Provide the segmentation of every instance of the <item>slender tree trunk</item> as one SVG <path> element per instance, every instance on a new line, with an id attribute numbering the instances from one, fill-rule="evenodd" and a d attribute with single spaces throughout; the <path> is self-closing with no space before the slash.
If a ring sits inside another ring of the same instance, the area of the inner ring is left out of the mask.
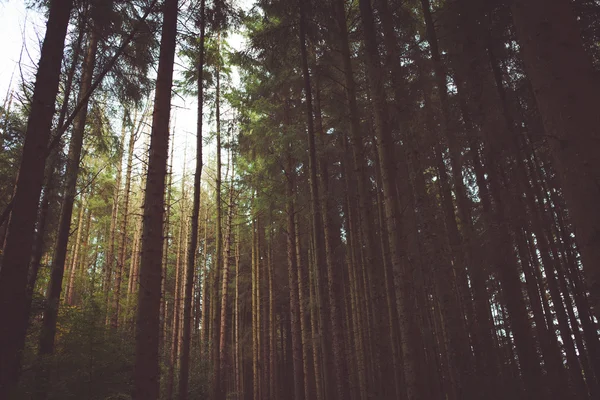
<path id="1" fill-rule="evenodd" d="M 210 320 L 209 315 L 210 305 L 209 290 L 211 286 L 209 277 L 210 275 L 208 269 L 208 247 L 207 243 L 208 237 L 209 208 L 206 206 L 206 211 L 204 225 L 203 255 L 204 257 L 202 265 L 203 267 L 202 277 L 203 281 L 202 288 L 202 311 L 201 342 L 202 356 L 207 357 L 209 353 L 208 352 L 210 335 L 209 336 L 210 328 Z"/>
<path id="2" fill-rule="evenodd" d="M 24 316 L 26 325 L 27 324 L 30 312 L 33 292 L 41 263 L 41 260 L 44 250 L 47 220 L 50 209 L 50 202 L 55 199 L 56 194 L 58 187 L 58 172 L 56 171 L 59 161 L 60 146 L 55 146 L 51 151 L 48 159 L 46 163 L 45 174 L 46 182 L 42 197 L 35 241 L 33 249 L 33 254 L 28 278 L 27 311 Z M 72 57 L 71 64 L 67 73 L 62 104 L 57 124 L 58 128 L 62 126 L 67 115 L 69 103 L 73 85 L 74 77 L 79 61 L 84 35 L 83 22 L 80 21 L 77 38 L 73 45 L 74 51 Z"/>
<path id="3" fill-rule="evenodd" d="M 238 226 L 238 231 L 236 240 L 235 257 L 235 266 L 236 270 L 235 281 L 235 307 L 234 311 L 235 319 L 235 368 L 234 374 L 235 384 L 235 396 L 236 400 L 239 400 L 243 398 L 243 384 L 241 378 L 241 365 L 243 361 L 241 350 L 240 337 L 240 325 L 241 321 L 240 314 L 240 286 L 239 282 L 240 274 L 240 243 L 241 239 L 239 225 Z"/>
<path id="4" fill-rule="evenodd" d="M 218 380 L 220 385 L 218 389 L 219 393 L 218 399 L 226 399 L 226 382 L 227 354 L 226 342 L 227 330 L 227 312 L 228 300 L 229 270 L 231 251 L 231 236 L 233 213 L 233 178 L 234 174 L 232 169 L 231 181 L 229 190 L 228 207 L 226 226 L 223 261 L 222 280 L 220 318 L 219 360 L 219 372 L 220 376 Z"/>
<path id="5" fill-rule="evenodd" d="M 161 281 L 161 306 L 160 313 L 162 325 L 160 332 L 159 342 L 159 346 L 164 356 L 168 361 L 169 369 L 168 393 L 172 394 L 171 367 L 172 365 L 170 357 L 170 347 L 167 343 L 171 344 L 172 342 L 168 341 L 168 331 L 170 319 L 168 317 L 168 303 L 166 297 L 166 293 L 167 279 L 169 267 L 169 250 L 171 231 L 171 225 L 170 221 L 172 202 L 173 165 L 174 155 L 174 147 L 172 145 L 168 162 L 165 213 L 165 223 L 163 227 L 164 231 L 163 248 L 162 274 Z M 171 128 L 171 140 L 174 144 L 174 130 Z M 174 301 L 176 292 L 174 290 Z M 178 277 L 177 271 L 175 276 Z M 171 318 L 171 326 L 173 326 L 172 322 Z"/>
<path id="6" fill-rule="evenodd" d="M 196 262 L 196 257 L 198 246 L 198 226 L 200 203 L 201 182 L 203 155 L 202 145 L 203 103 L 203 87 L 205 24 L 205 0 L 202 0 L 200 11 L 200 52 L 197 67 L 197 81 L 198 99 L 196 145 L 196 164 L 194 176 L 194 181 L 193 204 L 190 224 L 191 228 L 190 242 L 186 259 L 186 277 L 184 298 L 183 321 L 183 335 L 180 364 L 179 393 L 179 400 L 188 400 L 190 347 L 191 335 L 191 323 L 192 317 L 191 313 L 193 281 Z"/>
<path id="7" fill-rule="evenodd" d="M 179 353 L 179 343 L 180 331 L 182 294 L 184 275 L 185 271 L 182 270 L 181 259 L 184 236 L 185 215 L 184 210 L 185 189 L 184 188 L 184 178 L 182 178 L 182 185 L 181 189 L 182 193 L 180 201 L 181 208 L 180 212 L 179 229 L 176 252 L 175 273 L 175 280 L 173 301 L 172 328 L 171 342 L 167 385 L 167 397 L 169 400 L 173 398 L 173 395 L 178 355 Z"/>
<path id="8" fill-rule="evenodd" d="M 56 326 L 64 273 L 69 236 L 74 202 L 77 194 L 77 183 L 85 126 L 87 118 L 87 101 L 79 112 L 74 124 L 67 158 L 65 192 L 62 205 L 58 228 L 57 240 L 53 256 L 51 276 L 47 292 L 47 303 L 44 314 L 40 336 L 38 355 L 41 359 L 53 353 L 56 330 Z M 98 39 L 97 35 L 92 28 L 88 42 L 87 54 L 84 62 L 80 88 L 79 98 L 83 99 L 90 89 L 94 70 Z M 42 399 L 47 397 L 47 388 L 48 371 L 43 365 L 36 379 L 37 383 L 36 398 Z"/>
<path id="9" fill-rule="evenodd" d="M 258 285 L 259 274 L 258 273 L 260 256 L 258 254 L 258 233 L 259 235 L 256 219 L 253 219 L 252 224 L 252 278 L 251 289 L 252 303 L 251 307 L 252 321 L 252 348 L 253 394 L 253 400 L 260 400 L 260 382 L 259 359 L 259 330 L 258 323 L 259 319 L 258 292 L 259 294 Z"/>
<path id="10" fill-rule="evenodd" d="M 78 218 L 77 233 L 74 245 L 74 249 L 72 258 L 70 276 L 66 288 L 65 298 L 65 302 L 69 305 L 73 305 L 75 280 L 77 274 L 78 266 L 78 261 L 79 249 L 84 228 L 85 211 L 86 203 L 83 197 L 79 204 L 80 209 Z"/>
<path id="11" fill-rule="evenodd" d="M 138 293 L 138 310 L 136 320 L 136 343 L 134 377 L 134 386 L 132 396 L 133 400 L 157 400 L 159 395 L 160 374 L 159 365 L 159 347 L 162 247 L 165 178 L 168 152 L 170 107 L 177 28 L 178 0 L 165 0 L 163 7 L 164 14 L 155 97 L 146 187 L 146 199 L 144 205 L 143 230 L 140 277 L 140 289 Z"/>
<path id="12" fill-rule="evenodd" d="M 298 307 L 301 338 L 304 384 L 304 393 L 306 397 L 320 399 L 321 394 L 321 390 L 315 388 L 316 384 L 316 378 L 310 373 L 315 370 L 310 367 L 314 364 L 311 351 L 317 348 L 315 344 L 311 342 L 311 312 L 309 290 L 307 287 L 310 272 L 303 261 L 302 256 L 302 251 L 298 212 L 293 213 L 294 219 L 295 256 L 296 260 L 297 272 Z"/>
<path id="13" fill-rule="evenodd" d="M 126 122 L 127 114 L 124 112 L 122 120 L 122 130 L 120 139 L 116 180 L 114 190 L 112 210 L 108 241 L 108 248 L 105 261 L 106 265 L 105 284 L 105 289 L 106 324 L 110 323 L 115 330 L 118 324 L 114 321 L 115 309 L 111 310 L 110 298 L 112 289 L 113 301 L 112 307 L 115 303 L 114 297 L 117 277 L 120 279 L 118 268 L 115 268 L 115 260 L 117 257 L 117 249 L 115 248 L 117 239 L 117 232 L 120 202 L 122 172 L 122 168 L 125 140 Z M 112 276 L 115 276 L 115 283 L 113 284 Z"/>
<path id="14" fill-rule="evenodd" d="M 4 243 L 2 263 L 0 270 L 0 320 L 3 321 L 0 330 L 0 398 L 9 396 L 18 381 L 21 360 L 27 326 L 22 322 L 27 306 L 27 278 L 28 268 L 31 258 L 38 204 L 44 177 L 45 155 L 47 150 L 59 81 L 64 44 L 72 5 L 72 0 L 51 0 L 45 36 L 42 48 L 29 115 L 22 157 L 14 194 L 12 210 Z"/>
<path id="15" fill-rule="evenodd" d="M 133 155 L 137 132 L 135 132 L 132 125 L 129 137 L 126 170 L 122 218 L 121 222 L 119 252 L 117 260 L 117 266 L 118 270 L 114 298 L 114 311 L 112 325 L 118 328 L 121 304 L 121 284 L 127 251 L 127 230 L 129 218 L 129 207 L 131 187 L 131 178 L 133 162 Z M 133 124 L 137 118 L 134 116 Z"/>
<path id="16" fill-rule="evenodd" d="M 218 295 L 219 291 L 218 287 L 221 270 L 223 264 L 222 231 L 221 186 L 221 149 L 221 125 L 220 104 L 221 100 L 220 95 L 221 90 L 220 81 L 220 65 L 217 65 L 216 72 L 216 89 L 215 108 L 216 130 L 216 143 L 217 151 L 215 185 L 216 222 L 215 241 L 216 241 L 214 270 L 213 281 L 213 305 L 214 315 L 212 333 L 212 350 L 211 355 L 213 362 L 213 396 L 216 400 L 220 400 L 219 393 L 220 383 L 219 379 L 221 378 L 220 369 L 219 343 L 219 337 L 220 321 L 217 319 L 220 317 Z M 219 57 L 221 36 L 218 31 L 217 44 L 217 57 Z"/>
<path id="17" fill-rule="evenodd" d="M 286 180 L 286 184 L 287 242 L 288 279 L 290 291 L 290 308 L 292 353 L 294 393 L 293 400 L 304 400 L 306 387 L 304 373 L 309 372 L 303 369 L 303 346 L 301 326 L 301 318 L 299 302 L 299 272 L 296 254 L 296 236 L 294 202 L 294 175 L 291 155 L 288 153 L 287 157 Z"/>

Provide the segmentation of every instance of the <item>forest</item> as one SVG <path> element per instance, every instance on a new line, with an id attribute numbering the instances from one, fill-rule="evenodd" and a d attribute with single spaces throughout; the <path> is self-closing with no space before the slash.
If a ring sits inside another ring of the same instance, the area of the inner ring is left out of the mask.
<path id="1" fill-rule="evenodd" d="M 42 14 L 46 25 L 39 37 L 40 57 L 34 72 L 6 94 L 0 112 L 0 400 L 278 400 L 530 400 L 600 399 L 600 0 L 27 0 L 27 6 Z M 184 149 L 181 145 L 176 99 L 187 99 L 194 129 Z M 242 37 L 242 46 L 232 46 L 232 37 Z"/>

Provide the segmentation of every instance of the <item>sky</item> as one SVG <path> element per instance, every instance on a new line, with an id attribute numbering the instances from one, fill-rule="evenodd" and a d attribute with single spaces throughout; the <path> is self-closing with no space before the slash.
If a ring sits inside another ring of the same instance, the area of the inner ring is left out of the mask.
<path id="1" fill-rule="evenodd" d="M 45 17 L 35 10 L 26 9 L 24 0 L 0 0 L 0 38 L 4 38 L 0 43 L 0 100 L 2 105 L 11 89 L 17 92 L 23 75 L 26 81 L 32 81 L 35 75 L 37 62 L 39 58 L 40 47 L 45 33 Z M 174 149 L 173 169 L 176 175 L 180 177 L 184 169 L 184 160 L 187 172 L 192 171 L 195 164 L 195 155 L 197 102 L 195 98 L 176 95 L 172 100 L 172 125 L 175 129 Z M 237 50 L 242 49 L 244 45 L 244 37 L 239 33 L 232 33 L 228 40 L 230 47 Z M 252 0 L 238 0 L 239 6 L 249 10 Z M 181 70 L 182 60 L 176 60 L 175 80 Z M 115 118 L 113 125 L 115 132 L 120 132 L 120 118 Z M 236 70 L 233 77 L 234 84 L 238 81 Z M 212 145 L 204 151 L 210 156 Z M 211 127 L 207 125 L 204 127 L 206 133 Z M 209 109 L 205 105 L 205 113 Z"/>
<path id="2" fill-rule="evenodd" d="M 23 0 L 0 0 L 0 38 L 4 38 L 0 42 L 0 98 L 3 103 L 12 81 L 12 87 L 17 88 L 19 84 L 21 71 L 26 78 L 35 75 L 35 66 L 39 57 L 39 43 L 45 31 L 45 19 L 35 11 L 27 10 Z M 19 62 L 21 58 L 21 67 L 19 70 Z"/>

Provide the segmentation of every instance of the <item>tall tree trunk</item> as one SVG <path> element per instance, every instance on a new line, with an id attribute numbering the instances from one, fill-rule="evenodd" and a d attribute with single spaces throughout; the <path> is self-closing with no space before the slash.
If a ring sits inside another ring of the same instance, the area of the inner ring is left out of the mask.
<path id="1" fill-rule="evenodd" d="M 240 277 L 240 243 L 241 239 L 239 226 L 238 224 L 238 229 L 236 241 L 235 256 L 235 266 L 236 270 L 235 281 L 235 307 L 234 311 L 235 325 L 235 359 L 234 363 L 235 395 L 236 400 L 243 398 L 243 384 L 241 378 L 241 366 L 243 362 L 240 339 L 240 326 L 241 322 L 240 313 L 240 285 L 239 281 Z"/>
<path id="2" fill-rule="evenodd" d="M 46 227 L 50 209 L 50 202 L 54 200 L 59 186 L 57 169 L 60 161 L 59 154 L 61 150 L 61 146 L 55 146 L 51 151 L 46 163 L 45 174 L 46 183 L 42 196 L 37 227 L 37 232 L 33 249 L 33 254 L 28 277 L 27 310 L 24 316 L 25 320 L 24 323 L 27 324 L 30 312 L 33 292 L 41 263 L 41 259 L 44 251 L 46 232 Z M 59 128 L 63 125 L 66 118 L 69 107 L 69 101 L 73 86 L 74 76 L 79 62 L 84 36 L 83 22 L 80 20 L 78 28 L 78 33 L 77 38 L 73 45 L 73 53 L 71 63 L 66 77 L 62 103 L 57 125 Z"/>
<path id="3" fill-rule="evenodd" d="M 286 174 L 286 186 L 287 250 L 288 272 L 288 279 L 290 294 L 290 316 L 291 322 L 292 358 L 293 368 L 294 400 L 303 400 L 307 388 L 305 382 L 306 377 L 302 376 L 307 372 L 303 368 L 303 347 L 301 325 L 301 318 L 299 302 L 299 272 L 296 254 L 296 236 L 294 201 L 294 176 L 292 158 L 288 151 L 287 159 Z M 311 393 L 306 393 L 307 397 Z"/>
<path id="4" fill-rule="evenodd" d="M 162 352 L 169 365 L 168 389 L 167 390 L 168 396 L 172 395 L 171 367 L 172 365 L 170 357 L 170 341 L 168 341 L 168 335 L 169 321 L 173 327 L 172 320 L 168 318 L 168 303 L 166 297 L 166 293 L 167 279 L 169 267 L 169 254 L 171 229 L 170 216 L 171 218 L 173 171 L 174 149 L 174 144 L 171 148 L 169 160 L 167 161 L 168 165 L 166 195 L 164 232 L 163 247 L 162 275 L 161 280 L 161 297 L 160 320 L 162 324 L 160 331 L 159 344 L 159 348 Z M 174 130 L 171 128 L 171 142 L 174 143 Z M 176 271 L 176 283 L 178 274 Z"/>
<path id="5" fill-rule="evenodd" d="M 140 276 L 140 289 L 138 293 L 138 310 L 136 320 L 136 342 L 134 376 L 134 386 L 132 396 L 133 400 L 157 400 L 159 396 L 160 373 L 159 364 L 159 336 L 160 322 L 161 276 L 165 180 L 167 165 L 169 134 L 169 122 L 171 103 L 171 93 L 177 29 L 178 0 L 165 0 L 163 7 L 164 15 L 155 95 L 151 139 L 148 166 L 148 176 L 145 189 L 146 195 L 143 217 L 143 231 Z"/>
<path id="6" fill-rule="evenodd" d="M 64 196 L 59 221 L 57 238 L 52 263 L 52 270 L 47 292 L 47 302 L 44 312 L 39 344 L 38 356 L 42 358 L 53 353 L 59 304 L 61 294 L 72 215 L 75 198 L 77 194 L 77 181 L 87 114 L 87 102 L 83 99 L 89 91 L 92 83 L 98 41 L 98 37 L 93 28 L 89 35 L 87 53 L 84 62 L 80 88 L 79 97 L 84 103 L 75 120 L 70 142 L 65 175 L 66 179 Z M 37 399 L 44 399 L 47 394 L 46 383 L 48 370 L 43 365 L 36 379 L 38 385 L 36 395 Z"/>
<path id="7" fill-rule="evenodd" d="M 310 299 L 308 285 L 310 272 L 303 261 L 302 254 L 302 248 L 300 235 L 299 216 L 297 212 L 293 213 L 294 219 L 295 256 L 296 260 L 297 272 L 298 307 L 301 338 L 304 384 L 304 393 L 306 397 L 311 397 L 316 399 L 320 399 L 321 390 L 315 388 L 316 384 L 316 377 L 310 373 L 314 364 L 311 351 L 317 347 L 311 341 L 311 312 Z"/>
<path id="8" fill-rule="evenodd" d="M 214 273 L 213 278 L 213 307 L 214 313 L 212 333 L 212 350 L 211 355 L 213 362 L 213 399 L 219 400 L 220 376 L 221 378 L 220 369 L 219 343 L 220 317 L 218 295 L 219 291 L 218 287 L 221 270 L 223 264 L 222 231 L 221 184 L 221 149 L 221 122 L 220 105 L 221 99 L 220 66 L 217 62 L 216 75 L 216 89 L 215 108 L 216 130 L 216 167 L 215 186 L 216 222 L 215 239 L 216 243 L 215 250 L 215 262 L 213 266 Z M 221 33 L 217 32 L 217 57 L 220 57 L 220 47 Z"/>
<path id="9" fill-rule="evenodd" d="M 222 276 L 220 328 L 219 349 L 219 372 L 220 376 L 218 380 L 220 385 L 218 389 L 219 399 L 225 400 L 227 388 L 226 386 L 227 350 L 227 330 L 228 326 L 227 321 L 228 292 L 229 280 L 229 270 L 231 251 L 231 234 L 233 219 L 233 167 L 229 191 L 228 206 L 224 247 L 223 264 Z"/>
<path id="10" fill-rule="evenodd" d="M 68 282 L 66 286 L 65 299 L 66 304 L 73 305 L 75 280 L 77 273 L 78 268 L 78 264 L 79 248 L 81 243 L 82 233 L 84 229 L 84 224 L 86 203 L 84 198 L 82 196 L 79 207 L 80 208 L 79 212 L 76 237 L 74 245 L 73 255 L 72 257 L 70 274 Z"/>
<path id="11" fill-rule="evenodd" d="M 181 260 L 185 226 L 185 210 L 184 206 L 185 194 L 184 179 L 185 181 L 185 171 L 182 178 L 180 208 L 179 230 L 176 250 L 175 273 L 175 281 L 173 295 L 172 333 L 171 337 L 168 375 L 166 393 L 169 400 L 173 398 L 174 385 L 178 359 L 181 330 L 181 315 L 182 293 L 185 270 L 183 270 Z"/>
<path id="12" fill-rule="evenodd" d="M 201 182 L 203 155 L 202 143 L 203 127 L 203 111 L 204 53 L 205 29 L 205 0 L 202 0 L 200 8 L 200 43 L 199 56 L 196 73 L 197 73 L 197 88 L 198 92 L 196 144 L 196 163 L 194 175 L 194 181 L 193 204 L 190 223 L 191 227 L 190 241 L 186 261 L 186 277 L 184 298 L 183 321 L 183 335 L 180 364 L 179 393 L 179 400 L 188 400 L 190 347 L 192 312 L 191 308 L 192 302 L 192 292 L 198 245 L 198 226 L 200 203 Z"/>
<path id="13" fill-rule="evenodd" d="M 27 280 L 28 266 L 31 260 L 34 231 L 40 194 L 43 183 L 45 160 L 58 88 L 64 44 L 72 5 L 72 0 L 51 0 L 45 36 L 42 48 L 28 120 L 22 157 L 14 194 L 12 210 L 4 243 L 2 263 L 0 270 L 0 320 L 3 321 L 0 330 L 0 398 L 9 396 L 18 381 L 21 360 L 27 326 L 21 322 L 26 309 L 27 296 Z"/>
<path id="14" fill-rule="evenodd" d="M 258 225 L 255 218 L 253 218 L 252 225 L 252 249 L 251 292 L 252 302 L 251 306 L 252 322 L 252 352 L 253 400 L 260 400 L 260 382 L 259 359 L 259 329 L 258 324 L 259 318 L 258 293 L 259 295 L 258 285 L 259 273 L 258 275 L 260 257 L 258 254 Z"/>
<path id="15" fill-rule="evenodd" d="M 211 286 L 209 278 L 210 274 L 208 270 L 208 233 L 209 209 L 207 206 L 206 209 L 204 224 L 203 257 L 202 268 L 202 319 L 200 343 L 203 357 L 207 357 L 209 353 L 208 353 L 210 334 L 209 336 L 210 328 L 210 320 L 209 316 L 210 308 L 210 304 L 209 291 Z"/>

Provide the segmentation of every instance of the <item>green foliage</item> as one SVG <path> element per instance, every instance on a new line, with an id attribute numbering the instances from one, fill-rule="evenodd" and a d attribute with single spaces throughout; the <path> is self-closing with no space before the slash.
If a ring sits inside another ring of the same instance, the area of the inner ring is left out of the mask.
<path id="1" fill-rule="evenodd" d="M 133 335 L 128 331 L 116 332 L 105 325 L 105 315 L 102 304 L 102 293 L 84 297 L 83 306 L 79 307 L 61 306 L 57 327 L 57 349 L 54 355 L 42 361 L 50 367 L 51 373 L 48 400 L 86 399 L 95 400 L 128 399 L 131 391 L 134 348 Z M 39 366 L 34 355 L 41 320 L 35 319 L 30 329 L 28 340 L 25 366 L 20 387 L 15 399 L 28 399 L 34 387 L 35 371 Z"/>
<path id="2" fill-rule="evenodd" d="M 19 167 L 21 156 L 21 152 L 26 126 L 26 116 L 22 113 L 21 109 L 14 110 L 0 106 L 0 210 L 4 209 L 11 197 L 13 192 L 13 187 Z"/>

